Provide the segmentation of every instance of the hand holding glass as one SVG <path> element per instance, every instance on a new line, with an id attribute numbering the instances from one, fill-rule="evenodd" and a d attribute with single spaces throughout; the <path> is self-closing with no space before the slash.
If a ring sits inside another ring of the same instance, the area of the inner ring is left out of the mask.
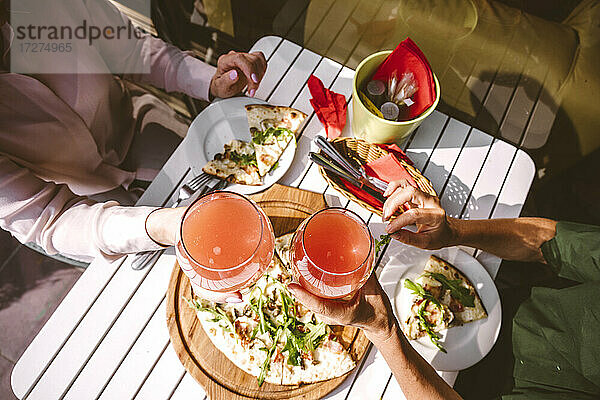
<path id="1" fill-rule="evenodd" d="M 182 270 L 190 279 L 192 283 L 206 290 L 217 292 L 233 292 L 246 288 L 256 282 L 263 274 L 271 262 L 274 246 L 274 236 L 272 226 L 264 211 L 251 200 L 239 194 L 225 191 L 217 191 L 201 197 L 189 206 L 182 218 L 181 227 L 177 237 L 176 254 L 178 262 Z"/>
<path id="2" fill-rule="evenodd" d="M 367 226 L 357 214 L 342 208 L 328 208 L 314 214 L 300 225 L 294 235 L 290 249 L 290 258 L 295 279 L 308 291 L 320 297 L 327 298 L 341 298 L 353 293 L 362 287 L 372 272 L 374 260 L 374 241 Z"/>

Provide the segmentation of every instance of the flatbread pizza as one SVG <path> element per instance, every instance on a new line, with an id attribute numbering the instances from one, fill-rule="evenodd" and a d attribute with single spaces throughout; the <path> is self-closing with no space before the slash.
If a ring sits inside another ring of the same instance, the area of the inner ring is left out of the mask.
<path id="1" fill-rule="evenodd" d="M 416 339 L 428 335 L 433 343 L 442 351 L 447 352 L 439 342 L 440 337 L 437 333 L 443 330 L 481 319 L 486 318 L 487 313 L 473 284 L 456 268 L 444 260 L 432 255 L 425 266 L 424 271 L 415 282 L 407 278 L 404 283 L 404 287 L 412 291 L 414 295 L 409 317 L 402 324 L 402 328 L 406 336 L 410 339 Z"/>
<path id="2" fill-rule="evenodd" d="M 189 305 L 196 310 L 197 316 L 204 330 L 214 345 L 222 352 L 239 368 L 256 377 L 259 387 L 264 382 L 282 385 L 294 385 L 323 381 L 344 375 L 355 367 L 355 362 L 330 328 L 313 313 L 294 300 L 285 286 L 292 278 L 279 256 L 276 256 L 262 278 L 243 295 L 243 302 L 238 304 L 217 304 L 196 297 L 188 301 Z M 289 247 L 290 234 L 276 240 L 276 255 L 282 254 L 285 247 Z"/>
<path id="3" fill-rule="evenodd" d="M 234 140 L 224 146 L 224 151 L 215 155 L 214 159 L 206 164 L 203 168 L 203 172 L 234 183 L 254 186 L 263 184 L 263 177 L 278 166 L 278 161 L 288 146 L 292 142 L 306 117 L 301 111 L 288 107 L 257 104 L 245 106 L 252 139 L 248 142 L 238 140 Z"/>
<path id="4" fill-rule="evenodd" d="M 245 105 L 250 131 L 253 136 L 258 132 L 263 132 L 270 128 L 286 128 L 296 135 L 307 115 L 300 111 L 290 107 L 267 105 L 269 104 L 250 104 L 252 105 Z"/>
<path id="5" fill-rule="evenodd" d="M 260 176 L 264 176 L 276 166 L 277 162 L 291 141 L 295 139 L 296 135 L 307 115 L 301 111 L 288 107 L 259 104 L 245 105 L 251 136 L 252 134 L 252 142 L 255 148 L 258 168 Z"/>
<path id="6" fill-rule="evenodd" d="M 259 174 L 256 159 L 255 149 L 250 143 L 238 140 L 233 140 L 224 146 L 224 152 L 216 154 L 213 160 L 208 162 L 203 168 L 203 172 L 234 183 L 254 186 L 262 184 L 262 180 Z"/>

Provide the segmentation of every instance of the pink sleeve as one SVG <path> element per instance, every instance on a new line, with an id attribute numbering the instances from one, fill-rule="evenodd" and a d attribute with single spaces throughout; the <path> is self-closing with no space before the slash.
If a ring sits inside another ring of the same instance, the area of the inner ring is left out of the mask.
<path id="1" fill-rule="evenodd" d="M 141 39 L 108 42 L 104 41 L 99 41 L 98 49 L 111 71 L 118 73 L 125 71 L 145 71 L 149 73 L 131 75 L 127 74 L 127 78 L 143 83 L 148 83 L 170 92 L 181 92 L 193 97 L 209 101 L 210 82 L 215 72 L 216 68 L 157 38 L 143 33 Z M 106 26 L 131 25 L 131 21 L 114 6 L 107 1 L 95 1 L 88 3 L 88 9 L 90 16 L 98 26 Z"/>
<path id="2" fill-rule="evenodd" d="M 145 229 L 146 216 L 156 207 L 124 207 L 115 202 L 97 203 L 87 198 L 74 195 L 66 185 L 58 185 L 41 180 L 31 173 L 28 169 L 22 168 L 5 157 L 0 156 L 0 228 L 8 231 L 22 243 L 33 242 L 39 245 L 49 254 L 59 253 L 79 260 L 88 261 L 99 256 L 109 259 L 114 259 L 126 253 L 159 249 L 160 247 L 149 238 Z"/>

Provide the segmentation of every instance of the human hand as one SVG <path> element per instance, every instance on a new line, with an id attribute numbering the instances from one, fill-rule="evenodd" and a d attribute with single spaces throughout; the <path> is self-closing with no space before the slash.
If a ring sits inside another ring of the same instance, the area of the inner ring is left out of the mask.
<path id="1" fill-rule="evenodd" d="M 177 232 L 180 226 L 183 215 L 188 207 L 179 207 L 175 208 L 160 208 L 153 211 L 147 216 L 145 223 L 146 232 L 153 241 L 166 246 L 172 246 L 176 244 Z"/>
<path id="2" fill-rule="evenodd" d="M 386 230 L 392 237 L 406 244 L 426 249 L 437 249 L 453 245 L 454 238 L 453 219 L 448 217 L 440 204 L 439 198 L 424 192 L 414 187 L 406 180 L 392 181 L 383 195 L 388 198 L 384 204 L 382 218 L 384 222 L 389 220 L 397 211 L 401 211 L 404 204 L 408 205 L 409 209 L 403 212 L 387 224 Z M 417 227 L 416 234 L 403 228 L 414 223 Z"/>
<path id="3" fill-rule="evenodd" d="M 265 73 L 267 65 L 266 58 L 262 52 L 242 53 L 231 51 L 229 53 L 219 57 L 217 64 L 217 69 L 210 83 L 210 92 L 213 96 L 224 98 L 231 97 L 241 92 L 247 85 L 248 89 L 247 93 L 250 97 L 254 96 Z"/>
<path id="4" fill-rule="evenodd" d="M 190 282 L 195 295 L 203 299 L 219 303 L 238 303 L 242 302 L 242 296 L 239 291 L 226 293 L 217 292 L 206 290 L 192 282 Z"/>
<path id="5" fill-rule="evenodd" d="M 375 274 L 372 274 L 361 289 L 356 292 L 350 299 L 325 299 L 314 295 L 296 283 L 289 283 L 288 288 L 297 300 L 310 310 L 321 316 L 326 323 L 353 326 L 363 329 L 368 338 L 372 341 L 385 340 L 391 335 L 396 322 L 389 299 L 383 290 Z"/>

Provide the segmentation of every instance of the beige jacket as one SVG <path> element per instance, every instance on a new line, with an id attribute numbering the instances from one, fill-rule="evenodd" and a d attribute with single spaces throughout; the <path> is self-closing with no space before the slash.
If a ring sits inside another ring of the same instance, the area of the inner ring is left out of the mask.
<path id="1" fill-rule="evenodd" d="M 98 203 L 88 197 L 130 185 L 136 174 L 120 168 L 132 142 L 133 132 L 132 103 L 127 90 L 110 73 L 107 66 L 107 74 L 53 74 L 29 76 L 0 71 L 0 228 L 9 231 L 21 242 L 35 242 L 50 254 L 58 253 L 86 261 L 101 256 L 111 259 L 126 253 L 157 248 L 145 232 L 145 220 L 152 207 L 125 207 L 114 201 Z M 208 99 L 210 80 L 215 72 L 214 68 L 152 36 L 144 35 L 132 49 L 88 47 L 90 54 L 81 54 L 94 62 L 108 59 L 149 64 L 150 74 L 129 77 L 134 81 L 148 83 L 168 91 L 180 91 L 197 98 Z M 108 2 L 73 0 L 69 16 L 76 25 L 80 16 L 93 17 L 93 23 L 101 26 L 123 22 L 124 16 Z M 9 24 L 1 26 L 4 52 L 2 60 L 6 67 L 13 32 Z"/>

